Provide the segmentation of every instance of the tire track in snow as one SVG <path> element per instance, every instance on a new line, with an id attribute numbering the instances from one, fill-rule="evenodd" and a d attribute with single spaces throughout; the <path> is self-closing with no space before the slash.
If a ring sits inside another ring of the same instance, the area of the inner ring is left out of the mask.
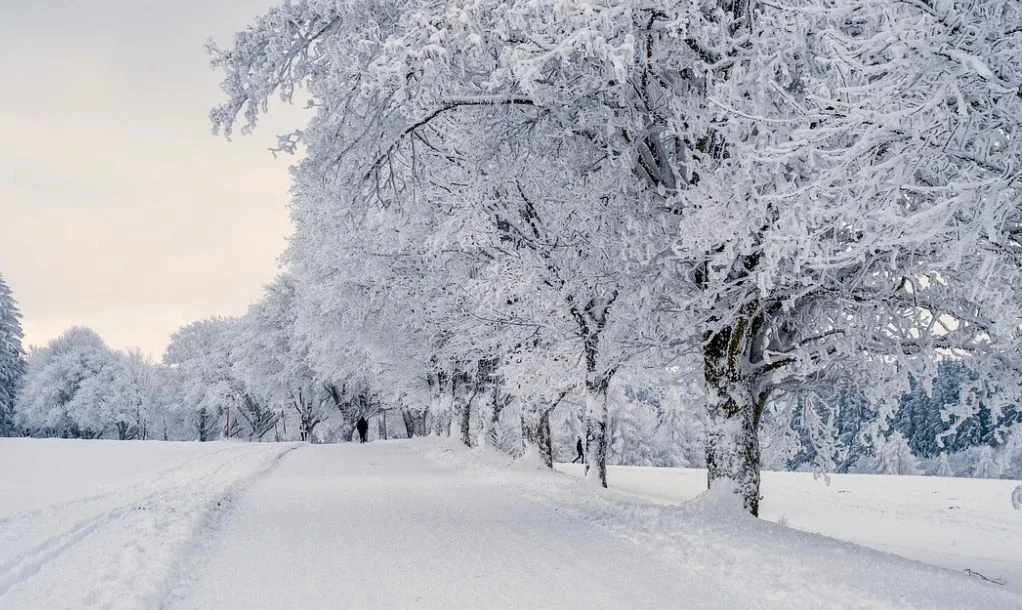
<path id="1" fill-rule="evenodd" d="M 57 513 L 67 512 L 71 508 L 85 507 L 90 504 L 97 503 L 119 496 L 125 495 L 140 481 L 133 481 L 129 483 L 110 484 L 109 489 L 101 493 L 49 505 L 45 507 L 31 510 L 18 512 L 8 516 L 0 518 L 0 545 L 16 538 L 23 533 L 24 525 L 34 525 L 40 518 Z M 227 451 L 232 447 L 224 447 L 207 453 L 191 456 L 176 466 L 145 475 L 147 481 L 163 479 L 176 473 L 193 468 L 196 462 L 206 461 Z"/>
<path id="2" fill-rule="evenodd" d="M 203 517 L 224 493 L 262 475 L 295 447 L 275 447 L 284 451 L 270 454 L 268 446 L 233 446 L 191 457 L 180 464 L 148 476 L 148 483 L 142 490 L 136 485 L 14 516 L 6 520 L 4 529 L 11 538 L 12 522 L 32 525 L 29 533 L 57 530 L 0 566 L 0 607 L 55 607 L 49 603 L 26 602 L 40 595 L 64 606 L 77 604 L 106 607 L 139 607 L 140 598 L 162 588 L 162 583 L 151 584 L 166 578 L 175 564 L 179 547 L 186 542 Z M 98 579 L 94 573 L 83 581 L 85 586 L 61 586 L 61 564 L 90 568 L 89 572 L 107 570 Z M 74 561 L 83 555 L 94 556 L 102 561 L 83 565 Z M 65 520 L 77 514 L 85 514 L 67 527 Z M 61 596 L 54 591 L 69 590 L 71 595 Z M 137 586 L 140 579 L 150 583 Z M 269 457 L 269 466 L 260 465 Z M 125 583 L 125 589 L 113 585 Z M 256 470 L 246 472 L 251 464 Z"/>
<path id="3" fill-rule="evenodd" d="M 225 528 L 230 513 L 237 498 L 246 491 L 276 469 L 285 458 L 295 451 L 308 446 L 303 444 L 289 447 L 278 455 L 264 468 L 232 486 L 215 499 L 215 503 L 212 502 L 202 520 L 193 531 L 190 540 L 183 546 L 185 550 L 179 554 L 170 570 L 160 598 L 159 607 L 164 608 L 175 603 L 184 596 L 188 587 L 194 584 L 204 565 L 208 562 L 210 551 Z"/>
<path id="4" fill-rule="evenodd" d="M 0 598 L 12 586 L 25 578 L 18 578 L 19 574 L 29 577 L 40 569 L 47 559 L 53 559 L 91 534 L 133 510 L 144 510 L 143 506 L 150 505 L 155 500 L 186 488 L 199 477 L 183 479 L 165 489 L 159 489 L 140 497 L 129 497 L 126 502 L 120 499 L 114 509 L 103 508 L 101 514 L 78 521 L 70 528 L 56 535 L 50 536 L 21 554 L 15 559 L 0 565 Z M 126 495 L 125 490 L 117 490 L 87 499 L 59 504 L 49 508 L 34 511 L 22 519 L 38 519 L 48 513 L 65 510 L 71 506 Z M 155 478 L 184 471 L 192 466 L 190 459 L 188 463 L 156 473 Z M 241 459 L 237 457 L 230 463 L 219 464 L 213 472 L 203 473 L 201 478 L 213 476 L 220 473 Z M 227 450 L 223 449 L 200 457 L 212 457 Z"/>
<path id="5" fill-rule="evenodd" d="M 122 507 L 97 518 L 84 520 L 70 530 L 51 538 L 31 549 L 26 557 L 8 563 L 0 567 L 0 600 L 12 587 L 29 579 L 36 574 L 50 561 L 58 557 L 68 549 L 76 545 L 106 525 L 114 521 L 129 511 L 129 507 Z"/>

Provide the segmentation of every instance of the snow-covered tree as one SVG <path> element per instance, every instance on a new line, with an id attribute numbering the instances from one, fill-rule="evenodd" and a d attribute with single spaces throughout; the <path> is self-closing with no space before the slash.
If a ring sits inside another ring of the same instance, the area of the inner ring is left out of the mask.
<path id="1" fill-rule="evenodd" d="M 323 404 L 327 397 L 323 382 L 311 368 L 307 345 L 296 335 L 297 299 L 295 280 L 289 275 L 282 275 L 265 287 L 263 298 L 250 307 L 241 321 L 235 345 L 234 369 L 237 376 L 242 379 L 251 396 L 245 403 L 242 415 L 248 422 L 250 436 L 261 437 L 280 423 L 282 437 L 311 441 L 316 427 L 328 416 Z"/>
<path id="2" fill-rule="evenodd" d="M 173 398 L 174 407 L 192 424 L 191 438 L 206 441 L 222 437 L 229 438 L 236 435 L 240 427 L 237 411 L 244 401 L 244 389 L 232 366 L 232 355 L 239 323 L 237 319 L 217 317 L 191 323 L 174 332 L 163 356 L 163 364 L 169 368 L 167 379 L 178 394 Z"/>
<path id="3" fill-rule="evenodd" d="M 989 20 L 1001 23 L 1018 9 L 1005 2 L 985 3 L 984 10 L 972 12 L 973 3 L 946 3 L 955 16 L 971 23 L 966 37 L 926 8 L 907 3 L 839 2 L 788 8 L 763 4 L 754 21 L 756 32 L 725 70 L 710 70 L 706 102 L 718 109 L 708 133 L 698 187 L 684 190 L 675 201 L 682 224 L 676 254 L 693 271 L 687 291 L 678 291 L 695 327 L 702 329 L 706 374 L 711 393 L 708 459 L 710 478 L 735 478 L 748 508 L 755 513 L 758 491 L 756 430 L 764 405 L 780 388 L 801 386 L 823 374 L 869 375 L 882 423 L 895 407 L 905 373 L 913 367 L 931 367 L 936 347 L 976 350 L 990 333 L 1009 338 L 1017 313 L 989 288 L 993 268 L 1011 273 L 995 255 L 972 256 L 978 246 L 1001 241 L 999 229 L 1017 192 L 1010 179 L 989 166 L 1009 167 L 1015 143 L 987 147 L 989 134 L 1008 128 L 1020 101 L 963 58 L 975 51 L 1001 63 L 1009 83 L 1018 79 L 1018 62 L 997 49 Z M 894 384 L 877 383 L 894 375 Z"/>
<path id="4" fill-rule="evenodd" d="M 281 139 L 281 150 L 309 152 L 296 171 L 294 219 L 297 233 L 289 259 L 319 314 L 308 331 L 361 326 L 380 312 L 381 277 L 402 279 L 397 301 L 370 325 L 430 329 L 395 335 L 410 339 L 423 378 L 434 372 L 428 362 L 453 362 L 477 334 L 460 332 L 467 317 L 489 317 L 514 340 L 499 342 L 504 354 L 521 345 L 519 328 L 552 330 L 537 345 L 558 345 L 552 338 L 571 336 L 584 358 L 590 479 L 605 485 L 606 389 L 637 344 L 669 359 L 694 350 L 706 385 L 705 436 L 709 481 L 732 479 L 748 511 L 759 510 L 759 427 L 766 404 L 831 376 L 867 385 L 878 416 L 867 432 L 881 438 L 912 371 L 933 370 L 938 349 L 978 354 L 1013 344 L 1020 315 L 1009 290 L 1018 283 L 1016 222 L 1019 95 L 1018 4 L 1004 0 L 893 3 L 881 0 L 797 0 L 793 3 L 545 0 L 509 4 L 496 0 L 408 1 L 298 2 L 273 9 L 234 39 L 231 50 L 211 49 L 229 99 L 213 112 L 214 124 L 229 133 L 240 114 L 250 128 L 274 93 L 290 100 L 296 87 L 306 87 L 316 114 L 305 128 Z M 341 337 L 375 337 L 370 346 L 330 341 L 341 357 L 389 343 L 361 327 Z M 440 305 L 406 326 L 392 312 L 412 310 L 408 297 Z M 444 288 L 459 286 L 472 298 L 443 298 Z M 649 312 L 671 313 L 675 321 L 663 327 Z M 418 242 L 422 247 L 390 248 L 387 240 Z"/>
<path id="5" fill-rule="evenodd" d="M 1022 424 L 1016 424 L 1002 433 L 1002 439 L 997 448 L 997 454 L 996 458 L 1002 475 L 1011 478 L 1022 478 Z"/>
<path id="6" fill-rule="evenodd" d="M 875 453 L 875 471 L 882 474 L 910 475 L 920 474 L 917 457 L 912 452 L 906 439 L 898 432 L 892 432 L 888 438 L 876 442 Z"/>
<path id="7" fill-rule="evenodd" d="M 81 427 L 115 434 L 119 440 L 149 438 L 151 422 L 160 405 L 155 378 L 156 372 L 149 358 L 136 349 L 126 353 L 112 353 L 110 361 L 95 375 L 83 381 L 78 391 L 68 405 L 68 410 Z"/>
<path id="8" fill-rule="evenodd" d="M 937 467 L 935 474 L 942 477 L 952 477 L 956 475 L 950 464 L 948 459 L 948 455 L 946 452 L 942 452 L 939 458 Z"/>
<path id="9" fill-rule="evenodd" d="M 116 356 L 94 331 L 82 327 L 73 327 L 43 347 L 30 352 L 23 384 L 16 406 L 16 422 L 30 433 L 66 437 L 96 438 L 103 435 L 107 423 L 93 417 L 87 412 L 93 406 L 79 396 L 80 390 L 89 388 L 97 377 L 114 364 Z"/>
<path id="10" fill-rule="evenodd" d="M 21 315 L 12 293 L 1 274 L 0 276 L 0 436 L 10 435 L 15 433 L 14 411 L 15 401 L 25 368 L 25 354 L 22 344 L 23 334 L 21 326 Z"/>
<path id="11" fill-rule="evenodd" d="M 975 464 L 971 475 L 978 478 L 998 478 L 1002 475 L 1001 465 L 996 458 L 994 451 L 989 445 L 984 445 L 979 448 Z"/>
<path id="12" fill-rule="evenodd" d="M 412 250 L 412 261 L 450 263 L 449 250 L 464 251 L 469 271 L 497 255 L 502 259 L 487 267 L 491 299 L 472 303 L 501 327 L 538 327 L 549 321 L 536 314 L 553 314 L 562 335 L 576 342 L 586 368 L 584 384 L 590 413 L 587 436 L 594 479 L 605 485 L 606 391 L 616 364 L 605 355 L 611 310 L 618 301 L 632 296 L 618 278 L 627 268 L 614 256 L 600 256 L 610 238 L 626 234 L 618 209 L 632 207 L 633 199 L 621 191 L 616 175 L 603 169 L 605 155 L 595 147 L 564 147 L 561 142 L 574 118 L 560 114 L 536 123 L 542 101 L 516 96 L 514 83 L 501 84 L 495 96 L 483 82 L 501 68 L 492 55 L 469 49 L 480 32 L 490 30 L 488 7 L 472 7 L 465 28 L 452 24 L 449 54 L 469 51 L 460 69 L 403 51 L 420 48 L 429 36 L 416 16 L 433 12 L 444 20 L 454 16 L 435 3 L 359 6 L 302 4 L 276 9 L 236 39 L 233 51 L 214 50 L 215 62 L 225 68 L 229 101 L 214 112 L 214 121 L 229 131 L 239 111 L 253 122 L 265 97 L 279 89 L 287 97 L 296 85 L 308 84 L 319 113 L 300 136 L 282 141 L 285 150 L 301 140 L 309 153 L 297 170 L 294 255 L 305 249 L 305 255 L 291 261 L 298 274 L 346 276 L 366 280 L 357 260 L 323 266 L 320 262 L 349 248 L 326 245 L 339 240 L 338 227 L 348 232 L 340 243 L 351 244 L 350 233 L 370 220 L 374 235 L 400 240 L 396 233 L 373 226 L 383 210 L 402 210 L 413 231 L 425 227 L 433 231 L 430 251 Z M 452 332 L 434 337 L 433 348 L 445 351 L 439 361 L 466 358 Z M 269 49 L 280 46 L 320 65 L 315 74 Z M 400 264 L 409 253 L 377 248 L 354 249 L 359 255 L 396 255 Z M 327 27 L 313 45 L 303 34 Z M 395 76 L 410 72 L 419 75 L 407 86 Z M 300 270 L 310 260 L 317 262 L 318 274 Z M 521 340 L 505 341 L 502 350 L 515 350 Z M 337 168 L 352 179 L 335 181 Z M 434 287 L 448 284 L 430 275 Z M 522 320 L 517 317 L 523 310 L 533 314 Z M 284 80 L 273 74 L 283 67 Z M 440 224 L 444 214 L 453 220 Z"/>

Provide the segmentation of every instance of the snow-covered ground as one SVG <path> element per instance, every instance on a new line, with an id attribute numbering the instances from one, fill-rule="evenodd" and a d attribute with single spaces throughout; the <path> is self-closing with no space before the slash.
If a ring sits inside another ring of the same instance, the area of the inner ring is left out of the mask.
<path id="1" fill-rule="evenodd" d="M 272 467 L 293 445 L 230 443 L 189 443 L 85 441 L 50 439 L 0 439 L 0 588 L 0 609 L 118 608 L 158 608 L 214 518 L 248 482 Z"/>
<path id="2" fill-rule="evenodd" d="M 807 473 L 763 472 L 761 517 L 801 530 L 817 533 L 958 571 L 972 570 L 993 578 L 1003 579 L 1009 588 L 1022 593 L 1022 512 L 1011 508 L 1011 493 L 1019 481 L 915 476 L 850 475 L 829 475 L 829 480 Z M 690 500 L 706 490 L 706 470 L 626 467 L 611 466 L 608 471 L 608 484 L 612 487 L 658 503 L 678 503 Z M 580 476 L 583 468 L 577 465 L 558 465 L 559 470 Z"/>
<path id="3" fill-rule="evenodd" d="M 699 471 L 611 470 L 611 483 L 629 491 L 596 490 L 571 477 L 543 471 L 485 452 L 470 452 L 439 440 L 312 446 L 229 443 L 157 443 L 0 439 L 0 463 L 10 465 L 0 477 L 0 608 L 739 608 L 1022 608 L 1016 582 L 1000 587 L 973 577 L 748 517 L 732 507 L 728 498 L 705 495 L 676 506 L 666 503 L 696 494 L 701 486 Z M 992 517 L 1002 530 L 996 557 L 977 544 L 966 547 L 970 559 L 1022 559 L 1008 547 L 1022 539 L 1022 514 L 997 515 L 981 481 L 950 481 L 936 503 L 914 486 L 882 478 L 859 485 L 836 477 L 830 487 L 798 475 L 767 475 L 764 510 L 768 519 L 785 515 L 792 526 L 843 536 L 842 526 L 866 543 L 879 539 L 900 553 L 942 539 L 950 526 L 963 537 L 988 535 Z M 859 514 L 874 509 L 916 523 L 911 527 L 875 516 L 872 522 Z M 952 497 L 960 498 L 950 520 L 941 518 L 937 505 Z M 935 544 L 932 559 L 944 562 L 950 554 Z"/>

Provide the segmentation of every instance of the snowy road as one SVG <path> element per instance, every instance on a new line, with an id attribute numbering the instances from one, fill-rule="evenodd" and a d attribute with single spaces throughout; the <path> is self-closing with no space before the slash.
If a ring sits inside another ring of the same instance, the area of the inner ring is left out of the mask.
<path id="1" fill-rule="evenodd" d="M 591 489 L 572 477 L 529 468 L 529 461 L 508 466 L 506 455 L 472 452 L 437 439 L 340 445 L 121 442 L 0 439 L 0 463 L 19 465 L 0 477 L 0 609 L 121 608 L 216 609 L 237 608 L 558 608 L 881 608 L 1022 609 L 1022 597 L 1015 591 L 950 571 L 752 518 L 732 506 L 732 499 L 706 495 L 675 506 L 658 505 L 621 492 Z"/>
<path id="2" fill-rule="evenodd" d="M 476 455 L 429 441 L 303 447 L 287 456 L 239 500 L 218 543 L 178 588 L 172 608 L 654 608 L 1021 608 L 1022 597 L 955 573 L 749 518 L 743 512 L 727 513 L 710 498 L 678 509 L 653 506 L 612 492 L 592 490 L 571 478 L 502 466 L 503 457 Z"/>
<path id="3" fill-rule="evenodd" d="M 678 563 L 630 541 L 610 536 L 599 527 L 545 505 L 525 500 L 498 482 L 471 476 L 425 459 L 401 442 L 307 447 L 286 457 L 272 473 L 250 489 L 237 505 L 221 545 L 206 564 L 198 567 L 198 581 L 177 607 L 188 608 L 622 608 L 735 607 L 741 600 L 699 585 Z"/>

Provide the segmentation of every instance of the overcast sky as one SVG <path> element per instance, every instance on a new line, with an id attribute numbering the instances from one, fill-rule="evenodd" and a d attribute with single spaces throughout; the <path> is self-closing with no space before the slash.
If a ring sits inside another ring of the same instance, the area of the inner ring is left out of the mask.
<path id="1" fill-rule="evenodd" d="M 220 98 L 218 75 L 210 70 L 202 46 L 209 36 L 221 43 L 276 2 L 272 0 L 38 0 L 34 2 L 0 2 L 0 268 L 21 307 L 27 344 L 43 344 L 74 324 L 92 327 L 114 348 L 138 347 L 158 358 L 175 328 L 207 316 L 241 314 L 279 270 L 278 259 L 290 229 L 286 209 L 291 158 L 274 159 L 267 149 L 276 134 L 297 126 L 298 111 L 285 107 L 250 136 L 237 136 L 233 142 L 211 136 L 207 112 Z"/>

